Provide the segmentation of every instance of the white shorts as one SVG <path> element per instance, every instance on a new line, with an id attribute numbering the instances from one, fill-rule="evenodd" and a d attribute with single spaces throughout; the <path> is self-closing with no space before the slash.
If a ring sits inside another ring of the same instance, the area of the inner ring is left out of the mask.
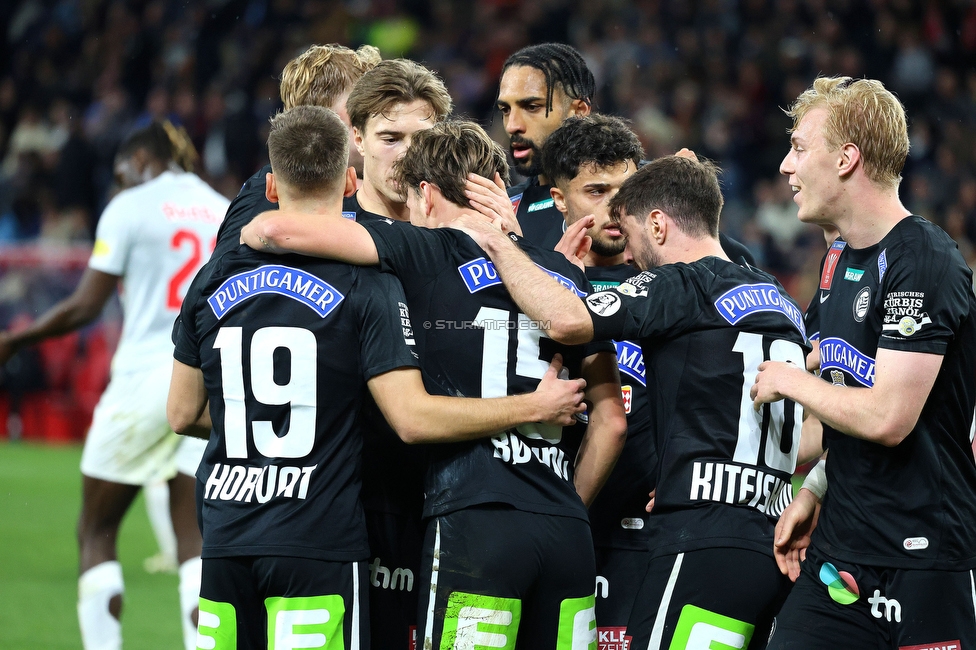
<path id="1" fill-rule="evenodd" d="M 169 480 L 179 471 L 193 476 L 207 442 L 178 436 L 169 426 L 166 416 L 166 405 L 172 370 L 171 360 L 166 366 L 155 365 L 147 370 L 114 375 L 95 409 L 92 423 L 86 439 L 81 461 L 81 473 L 89 477 L 122 484 L 139 485 L 161 480 Z"/>

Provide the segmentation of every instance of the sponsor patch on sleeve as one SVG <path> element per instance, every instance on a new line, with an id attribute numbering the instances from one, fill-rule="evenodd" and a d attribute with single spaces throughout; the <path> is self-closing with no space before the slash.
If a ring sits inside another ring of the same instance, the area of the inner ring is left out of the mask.
<path id="1" fill-rule="evenodd" d="M 585 298 L 585 302 L 590 311 L 599 316 L 606 317 L 612 316 L 618 312 L 621 305 L 621 298 L 613 292 L 609 291 L 592 293 Z"/>
<path id="2" fill-rule="evenodd" d="M 409 314 L 408 306 L 405 303 L 398 301 L 399 314 L 401 327 L 405 342 L 408 345 L 415 345 L 415 341 L 414 334 Z"/>
<path id="3" fill-rule="evenodd" d="M 927 325 L 933 323 L 924 309 L 925 297 L 924 292 L 903 292 L 890 292 L 885 296 L 884 305 L 885 314 L 882 328 L 884 332 L 891 333 L 896 332 L 905 337 L 910 337 Z"/>

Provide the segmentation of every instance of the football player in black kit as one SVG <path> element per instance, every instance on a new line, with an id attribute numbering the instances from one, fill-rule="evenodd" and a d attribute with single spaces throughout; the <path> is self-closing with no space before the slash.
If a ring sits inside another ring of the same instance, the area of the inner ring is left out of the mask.
<path id="1" fill-rule="evenodd" d="M 372 269 L 294 256 L 272 256 L 243 247 L 223 256 L 213 273 L 198 285 L 198 300 L 185 303 L 176 327 L 179 335 L 167 412 L 176 430 L 215 429 L 197 477 L 204 543 L 199 632 L 213 649 L 322 646 L 351 649 L 370 647 L 365 591 L 367 546 L 365 523 L 359 496 L 360 439 L 357 418 L 366 386 L 387 418 L 404 439 L 413 442 L 466 441 L 530 421 L 570 423 L 581 399 L 581 381 L 556 381 L 559 364 L 548 365 L 539 392 L 489 401 L 430 396 L 423 387 L 405 298 L 397 279 Z M 304 106 L 280 114 L 273 119 L 268 143 L 273 172 L 268 179 L 268 195 L 294 214 L 311 215 L 339 210 L 344 187 L 352 181 L 346 173 L 348 130 L 334 113 L 321 107 Z"/>
<path id="2" fill-rule="evenodd" d="M 511 294 L 530 317 L 548 320 L 547 334 L 564 343 L 581 343 L 593 339 L 640 340 L 659 462 L 656 500 L 649 528 L 650 562 L 626 629 L 634 648 L 701 648 L 715 642 L 734 648 L 764 648 L 773 619 L 791 584 L 772 559 L 773 524 L 792 496 L 790 481 L 798 452 L 802 410 L 792 402 L 780 401 L 756 411 L 748 394 L 761 361 L 772 357 L 803 365 L 806 346 L 801 311 L 771 275 L 729 261 L 720 244 L 717 230 L 722 199 L 714 166 L 674 155 L 651 161 L 627 180 L 610 202 L 610 213 L 628 239 L 627 247 L 641 273 L 612 289 L 592 294 L 580 300 L 561 292 L 504 236 L 480 218 L 466 217 L 458 222 L 489 253 Z"/>
<path id="3" fill-rule="evenodd" d="M 534 386 L 546 358 L 561 350 L 571 371 L 587 378 L 588 425 L 584 434 L 577 428 L 519 427 L 482 442 L 430 449 L 424 512 L 428 519 L 421 605 L 423 648 L 486 646 L 530 648 L 574 647 L 596 642 L 594 599 L 595 566 L 586 509 L 610 472 L 625 438 L 626 425 L 612 347 L 564 347 L 542 337 L 541 324 L 532 322 L 517 310 L 482 251 L 463 232 L 435 227 L 451 221 L 469 205 L 464 193 L 467 174 L 508 176 L 504 153 L 479 126 L 470 122 L 444 122 L 417 134 L 398 167 L 398 183 L 407 194 L 413 226 L 390 220 L 356 224 L 336 218 L 308 225 L 283 212 L 263 214 L 242 231 L 246 243 L 253 246 L 295 250 L 362 263 L 375 263 L 400 275 L 417 323 L 417 340 L 427 386 L 440 394 L 479 396 L 503 395 Z M 560 254 L 525 245 L 536 262 L 566 291 L 581 295 L 588 286 L 585 276 Z"/>
<path id="4" fill-rule="evenodd" d="M 504 64 L 500 81 L 497 106 L 502 115 L 504 127 L 510 138 L 509 151 L 516 171 L 528 180 L 507 189 L 526 240 L 544 249 L 554 249 L 566 228 L 566 223 L 550 195 L 551 180 L 544 175 L 541 164 L 541 151 L 546 140 L 568 117 L 589 115 L 595 88 L 594 78 L 580 53 L 571 46 L 557 43 L 547 43 L 525 47 L 511 55 Z"/>
<path id="5" fill-rule="evenodd" d="M 906 210 L 898 196 L 898 185 L 909 147 L 905 112 L 898 99 L 876 80 L 819 77 L 788 111 L 794 120 L 790 150 L 779 168 L 793 186 L 800 221 L 836 227 L 840 237 L 831 247 L 818 294 L 821 378 L 782 364 L 764 363 L 752 393 L 758 405 L 785 397 L 797 401 L 824 424 L 826 482 L 805 483 L 783 520 L 800 523 L 782 531 L 784 547 L 809 545 L 796 584 L 779 617 L 770 648 L 966 648 L 976 645 L 976 604 L 973 569 L 976 565 L 976 469 L 969 439 L 976 395 L 976 307 L 970 271 L 953 241 L 940 228 Z M 811 540 L 808 534 L 818 497 L 824 501 Z"/>
<path id="6" fill-rule="evenodd" d="M 649 492 L 654 489 L 657 458 L 654 449 L 651 408 L 645 388 L 644 364 L 639 341 L 614 341 L 628 426 L 627 442 L 609 478 L 589 510 L 597 564 L 596 610 L 599 638 L 608 642 L 622 642 L 634 599 L 647 565 L 650 516 L 645 510 Z M 592 243 L 583 260 L 586 275 L 595 291 L 605 291 L 618 286 L 634 275 L 634 268 L 623 261 L 626 241 L 617 224 L 610 220 L 608 204 L 625 180 L 636 172 L 644 153 L 638 137 L 619 118 L 593 114 L 589 116 L 570 118 L 549 136 L 542 150 L 542 167 L 553 186 L 551 190 L 555 205 L 570 227 L 589 215 L 595 222 L 587 231 Z"/>

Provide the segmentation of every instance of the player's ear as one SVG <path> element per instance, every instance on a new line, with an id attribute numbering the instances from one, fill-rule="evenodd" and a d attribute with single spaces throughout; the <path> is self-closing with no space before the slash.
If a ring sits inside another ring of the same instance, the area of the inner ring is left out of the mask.
<path id="1" fill-rule="evenodd" d="M 647 222 L 647 230 L 652 238 L 660 245 L 664 244 L 668 235 L 668 216 L 662 211 L 658 209 L 653 209 L 646 218 Z"/>
<path id="2" fill-rule="evenodd" d="M 588 116 L 591 111 L 591 104 L 581 99 L 574 99 L 570 104 L 568 115 L 570 117 L 581 117 Z"/>
<path id="3" fill-rule="evenodd" d="M 357 150 L 361 156 L 365 156 L 363 142 L 363 133 L 356 127 L 352 127 L 353 133 L 353 142 Z"/>
<path id="4" fill-rule="evenodd" d="M 357 192 L 357 182 L 358 178 L 354 167 L 351 166 L 347 168 L 345 179 L 345 184 L 343 192 L 343 197 L 351 197 Z"/>
<path id="5" fill-rule="evenodd" d="M 420 196 L 422 200 L 423 211 L 425 217 L 430 215 L 433 202 L 432 203 L 434 186 L 426 181 L 421 181 L 420 186 Z"/>
<path id="6" fill-rule="evenodd" d="M 278 203 L 279 199 L 277 189 L 275 178 L 273 173 L 270 172 L 266 174 L 266 199 L 272 203 Z"/>
<path id="7" fill-rule="evenodd" d="M 840 147 L 838 162 L 838 175 L 842 177 L 848 177 L 856 169 L 860 162 L 861 154 L 858 146 L 852 143 L 846 143 Z"/>
<path id="8" fill-rule="evenodd" d="M 551 186 L 550 193 L 555 205 L 556 209 L 565 216 L 567 212 L 565 197 L 562 191 L 556 186 Z"/>

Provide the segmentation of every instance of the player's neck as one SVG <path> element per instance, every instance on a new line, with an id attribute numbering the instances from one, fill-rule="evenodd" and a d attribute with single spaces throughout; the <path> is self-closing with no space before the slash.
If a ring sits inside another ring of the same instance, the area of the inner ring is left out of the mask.
<path id="1" fill-rule="evenodd" d="M 834 222 L 838 229 L 842 238 L 853 248 L 858 249 L 870 247 L 878 243 L 903 219 L 912 213 L 902 204 L 897 194 L 897 188 L 890 191 L 882 191 L 878 190 L 860 193 L 856 200 L 852 199 Z"/>
<path id="2" fill-rule="evenodd" d="M 289 199 L 284 197 L 279 194 L 279 209 L 283 211 L 311 215 L 339 215 L 342 210 L 342 195 L 335 197 L 316 197 Z"/>
<path id="3" fill-rule="evenodd" d="M 692 263 L 707 257 L 716 257 L 730 261 L 717 237 L 696 238 L 682 235 L 668 247 L 666 255 L 667 263 Z"/>
<path id="4" fill-rule="evenodd" d="M 584 267 L 611 267 L 626 264 L 624 252 L 614 256 L 603 256 L 593 252 L 592 248 L 583 258 Z"/>
<path id="5" fill-rule="evenodd" d="M 401 221 L 409 221 L 409 209 L 405 202 L 392 201 L 378 190 L 366 179 L 357 193 L 357 201 L 363 210 L 385 217 Z"/>

